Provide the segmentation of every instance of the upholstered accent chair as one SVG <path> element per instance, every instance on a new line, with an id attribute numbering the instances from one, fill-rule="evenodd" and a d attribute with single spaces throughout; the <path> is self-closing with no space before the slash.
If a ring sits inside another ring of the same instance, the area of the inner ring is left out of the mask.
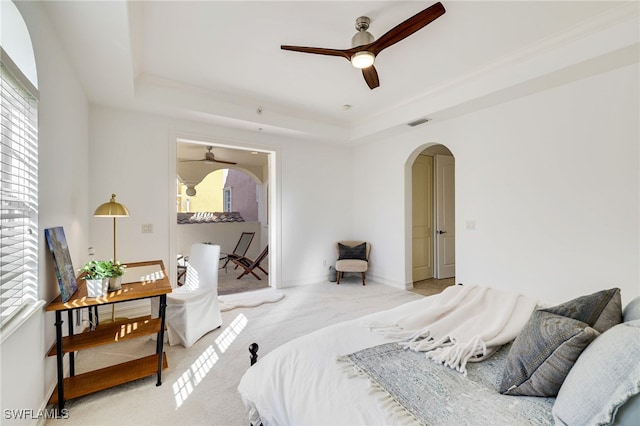
<path id="1" fill-rule="evenodd" d="M 188 259 L 185 283 L 180 287 L 174 288 L 172 293 L 167 295 L 166 317 L 168 341 L 170 345 L 182 344 L 186 348 L 190 347 L 203 336 L 209 332 L 221 326 L 222 319 L 218 297 L 218 269 L 220 253 L 220 246 L 207 244 L 192 244 Z M 152 302 L 153 312 L 157 312 L 157 298 L 153 298 Z"/>
<path id="2" fill-rule="evenodd" d="M 362 285 L 365 286 L 365 273 L 368 268 L 368 262 L 371 246 L 368 242 L 362 241 L 345 240 L 337 242 L 336 247 L 337 260 L 335 268 L 337 273 L 337 284 L 340 284 L 340 281 L 344 272 L 360 272 L 362 277 Z"/>

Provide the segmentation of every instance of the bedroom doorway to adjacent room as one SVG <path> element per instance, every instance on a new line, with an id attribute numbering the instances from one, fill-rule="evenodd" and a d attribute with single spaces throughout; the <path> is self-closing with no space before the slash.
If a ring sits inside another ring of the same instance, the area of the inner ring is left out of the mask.
<path id="1" fill-rule="evenodd" d="M 221 246 L 221 253 L 233 253 L 242 233 L 254 234 L 244 256 L 253 260 L 262 259 L 259 265 L 264 271 L 257 268 L 250 271 L 260 276 L 259 280 L 249 273 L 239 278 L 243 271 L 238 268 L 221 255 L 218 282 L 219 294 L 227 294 L 255 290 L 267 287 L 275 287 L 278 272 L 276 242 L 272 238 L 279 214 L 274 208 L 273 202 L 278 197 L 275 191 L 275 158 L 276 152 L 248 147 L 225 145 L 218 142 L 175 136 L 172 143 L 175 149 L 172 197 L 176 197 L 176 205 L 171 211 L 171 259 L 178 259 L 169 274 L 177 278 L 182 270 L 180 258 L 187 256 L 192 243 L 210 242 Z"/>
<path id="2" fill-rule="evenodd" d="M 412 279 L 414 283 L 414 287 L 439 285 L 449 285 L 454 282 L 455 270 L 455 159 L 451 152 L 443 145 L 433 145 L 423 150 L 417 157 L 412 165 L 411 172 L 411 178 L 412 190 L 411 194 L 412 224 L 411 236 L 412 240 Z"/>

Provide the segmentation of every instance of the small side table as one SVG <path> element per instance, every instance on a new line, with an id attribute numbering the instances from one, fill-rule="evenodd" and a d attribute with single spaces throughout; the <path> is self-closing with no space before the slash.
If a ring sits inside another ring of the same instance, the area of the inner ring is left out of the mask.
<path id="1" fill-rule="evenodd" d="M 79 276 L 78 289 L 67 302 L 62 302 L 60 295 L 44 309 L 55 312 L 56 342 L 47 355 L 57 357 L 57 386 L 49 400 L 49 404 L 57 404 L 59 410 L 63 410 L 66 399 L 72 399 L 155 374 L 157 374 L 157 386 L 162 385 L 162 370 L 168 368 L 167 358 L 163 350 L 165 323 L 166 296 L 172 289 L 162 260 L 128 263 L 125 278 L 134 281 L 129 283 L 123 283 L 122 288 L 97 298 L 87 298 L 86 281 Z M 156 350 L 155 354 L 112 366 L 76 375 L 74 353 L 79 350 L 122 341 L 151 334 L 157 334 Z M 90 312 L 99 305 L 110 304 L 160 296 L 158 318 L 147 316 L 116 321 L 103 325 L 99 324 L 93 329 L 75 335 L 73 329 L 73 310 L 89 308 Z M 65 310 L 68 314 L 68 336 L 62 337 L 62 314 Z M 69 354 L 70 377 L 64 378 L 63 359 L 65 353 Z"/>

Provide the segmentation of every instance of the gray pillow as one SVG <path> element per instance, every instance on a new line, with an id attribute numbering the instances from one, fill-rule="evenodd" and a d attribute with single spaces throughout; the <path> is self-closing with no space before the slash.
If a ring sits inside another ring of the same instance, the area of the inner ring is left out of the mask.
<path id="1" fill-rule="evenodd" d="M 569 425 L 595 425 L 610 424 L 615 420 L 617 425 L 629 420 L 634 424 L 638 424 L 640 405 L 640 320 L 634 320 L 617 325 L 601 335 L 583 352 L 566 378 L 558 394 L 552 411 L 556 424 Z"/>
<path id="2" fill-rule="evenodd" d="M 620 289 L 613 288 L 577 298 L 556 306 L 536 311 L 514 341 L 506 361 L 504 373 L 499 392 L 509 395 L 544 396 L 549 397 L 556 396 L 564 380 L 582 351 L 601 333 L 622 321 Z"/>
<path id="3" fill-rule="evenodd" d="M 619 288 L 611 288 L 613 289 L 604 290 L 588 295 L 579 297 L 554 307 L 544 309 L 545 311 L 582 321 L 595 329 L 601 333 L 614 326 L 622 322 L 621 292 Z"/>
<path id="4" fill-rule="evenodd" d="M 339 253 L 338 260 L 348 259 L 367 260 L 366 253 L 366 244 L 364 242 L 360 244 L 352 247 L 338 243 Z"/>
<path id="5" fill-rule="evenodd" d="M 562 383 L 581 353 L 600 333 L 583 322 L 544 311 L 539 310 L 534 312 L 526 325 L 516 338 L 508 355 L 505 367 L 505 371 L 500 388 L 500 392 L 507 395 L 534 396 L 551 397 L 557 395 Z"/>

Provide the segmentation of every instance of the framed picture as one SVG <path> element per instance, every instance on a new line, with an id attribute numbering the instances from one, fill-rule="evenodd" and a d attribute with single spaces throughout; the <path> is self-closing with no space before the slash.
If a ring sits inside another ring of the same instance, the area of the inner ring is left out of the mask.
<path id="1" fill-rule="evenodd" d="M 78 286 L 75 275 L 75 270 L 73 267 L 64 232 L 63 227 L 45 228 L 45 235 L 49 249 L 53 256 L 56 274 L 61 293 L 62 302 L 67 302 L 77 290 Z"/>

